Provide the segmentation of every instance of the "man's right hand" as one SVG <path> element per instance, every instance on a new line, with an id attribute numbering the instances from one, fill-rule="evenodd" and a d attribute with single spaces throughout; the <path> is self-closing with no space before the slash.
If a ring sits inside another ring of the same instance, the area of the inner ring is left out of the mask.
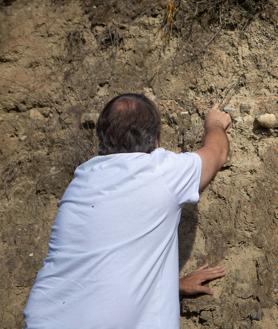
<path id="1" fill-rule="evenodd" d="M 199 155 L 202 161 L 202 167 L 200 187 L 199 190 L 202 191 L 210 182 L 225 163 L 227 159 L 229 148 L 229 143 L 226 135 L 226 131 L 231 123 L 231 119 L 230 115 L 224 112 L 219 110 L 219 106 L 215 105 L 208 113 L 205 120 L 205 134 L 203 142 L 203 147 L 196 151 Z"/>
<path id="2" fill-rule="evenodd" d="M 230 115 L 220 110 L 218 105 L 214 105 L 208 112 L 205 121 L 205 129 L 208 130 L 217 126 L 222 128 L 225 130 L 229 129 L 228 128 L 231 124 L 231 119 Z"/>

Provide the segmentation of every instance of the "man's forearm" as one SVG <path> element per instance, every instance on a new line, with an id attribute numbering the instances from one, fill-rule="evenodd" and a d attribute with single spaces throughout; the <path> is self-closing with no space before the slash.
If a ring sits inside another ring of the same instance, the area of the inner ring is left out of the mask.
<path id="1" fill-rule="evenodd" d="M 204 189 L 214 177 L 227 160 L 229 149 L 229 144 L 227 136 L 226 131 L 231 123 L 231 119 L 229 115 L 225 113 L 220 111 L 216 108 L 209 111 L 206 117 L 205 124 L 205 135 L 203 141 L 203 145 L 200 149 L 195 152 L 201 157 L 202 163 L 202 167 L 200 185 L 200 192 Z"/>
<path id="2" fill-rule="evenodd" d="M 219 159 L 219 169 L 224 165 L 227 160 L 228 155 L 229 151 L 229 142 L 227 137 L 226 132 L 221 126 L 215 125 L 214 126 L 208 127 L 205 128 L 205 134 L 203 140 L 203 147 L 208 148 L 212 150 L 215 156 L 215 157 Z"/>

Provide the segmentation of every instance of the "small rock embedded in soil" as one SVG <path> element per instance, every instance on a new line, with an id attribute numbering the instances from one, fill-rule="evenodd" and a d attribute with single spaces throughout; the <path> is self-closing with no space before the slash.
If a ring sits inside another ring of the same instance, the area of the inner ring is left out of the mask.
<path id="1" fill-rule="evenodd" d="M 42 115 L 46 118 L 51 117 L 52 116 L 51 109 L 46 107 L 47 108 L 42 108 L 40 112 L 41 112 Z"/>
<path id="2" fill-rule="evenodd" d="M 30 118 L 34 120 L 43 120 L 44 118 L 45 117 L 41 114 L 39 110 L 35 109 L 31 109 L 29 112 Z"/>
<path id="3" fill-rule="evenodd" d="M 200 318 L 203 323 L 212 321 L 212 312 L 207 310 L 203 310 L 202 312 L 201 310 Z"/>
<path id="4" fill-rule="evenodd" d="M 92 113 L 86 112 L 81 115 L 81 126 L 86 129 L 93 129 L 96 125 L 99 115 L 98 113 Z"/>
<path id="5" fill-rule="evenodd" d="M 254 321 L 260 321 L 262 318 L 262 312 L 259 308 L 259 310 L 255 311 L 257 310 L 253 310 L 250 314 L 250 319 Z"/>
<path id="6" fill-rule="evenodd" d="M 225 112 L 230 114 L 236 111 L 236 109 L 232 107 L 228 106 L 225 106 L 223 110 Z"/>
<path id="7" fill-rule="evenodd" d="M 20 141 L 24 141 L 28 138 L 27 137 L 26 135 L 23 135 L 19 136 L 19 138 Z"/>
<path id="8" fill-rule="evenodd" d="M 267 114 L 260 115 L 260 116 L 256 118 L 257 123 L 262 127 L 267 128 L 277 128 L 278 126 L 278 121 L 277 117 L 273 114 L 271 114 L 265 113 Z"/>
<path id="9" fill-rule="evenodd" d="M 168 122 L 171 127 L 176 126 L 178 123 L 178 117 L 177 113 L 173 112 L 175 113 L 171 113 L 168 118 Z"/>
<path id="10" fill-rule="evenodd" d="M 243 114 L 250 114 L 251 106 L 247 104 L 240 104 L 240 113 Z"/>
<path id="11" fill-rule="evenodd" d="M 20 112 L 26 112 L 27 111 L 27 107 L 23 104 L 19 103 L 21 104 L 17 104 L 16 107 L 17 111 Z"/>
<path id="12" fill-rule="evenodd" d="M 186 119 L 187 119 L 191 116 L 190 115 L 188 111 L 181 111 L 180 114 L 181 118 Z"/>
<path id="13" fill-rule="evenodd" d="M 240 116 L 240 113 L 239 108 L 237 108 L 229 106 L 225 106 L 223 109 L 223 112 L 228 113 L 235 122 L 240 121 L 242 120 Z"/>

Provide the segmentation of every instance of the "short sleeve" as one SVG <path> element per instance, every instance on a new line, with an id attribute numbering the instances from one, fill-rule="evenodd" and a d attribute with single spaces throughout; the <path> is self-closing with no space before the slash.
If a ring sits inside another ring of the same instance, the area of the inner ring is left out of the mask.
<path id="1" fill-rule="evenodd" d="M 196 153 L 192 152 L 188 152 L 176 153 L 159 148 L 158 153 L 156 157 L 156 161 L 159 172 L 160 171 L 161 175 L 169 189 L 174 195 L 176 199 L 179 206 L 181 206 L 186 203 L 197 203 L 199 200 L 199 190 L 201 175 L 201 169 L 202 165 L 200 156 Z"/>

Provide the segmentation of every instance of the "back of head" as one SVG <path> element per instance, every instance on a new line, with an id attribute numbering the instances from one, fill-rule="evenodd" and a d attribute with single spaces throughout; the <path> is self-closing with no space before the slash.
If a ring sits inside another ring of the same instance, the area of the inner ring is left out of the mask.
<path id="1" fill-rule="evenodd" d="M 99 155 L 104 155 L 116 153 L 140 152 L 151 153 L 155 148 L 160 136 L 160 125 L 161 127 L 160 115 L 154 103 L 145 96 L 141 94 L 135 94 L 130 93 L 120 95 L 112 99 L 104 108 L 99 117 L 96 128 L 99 141 Z"/>

